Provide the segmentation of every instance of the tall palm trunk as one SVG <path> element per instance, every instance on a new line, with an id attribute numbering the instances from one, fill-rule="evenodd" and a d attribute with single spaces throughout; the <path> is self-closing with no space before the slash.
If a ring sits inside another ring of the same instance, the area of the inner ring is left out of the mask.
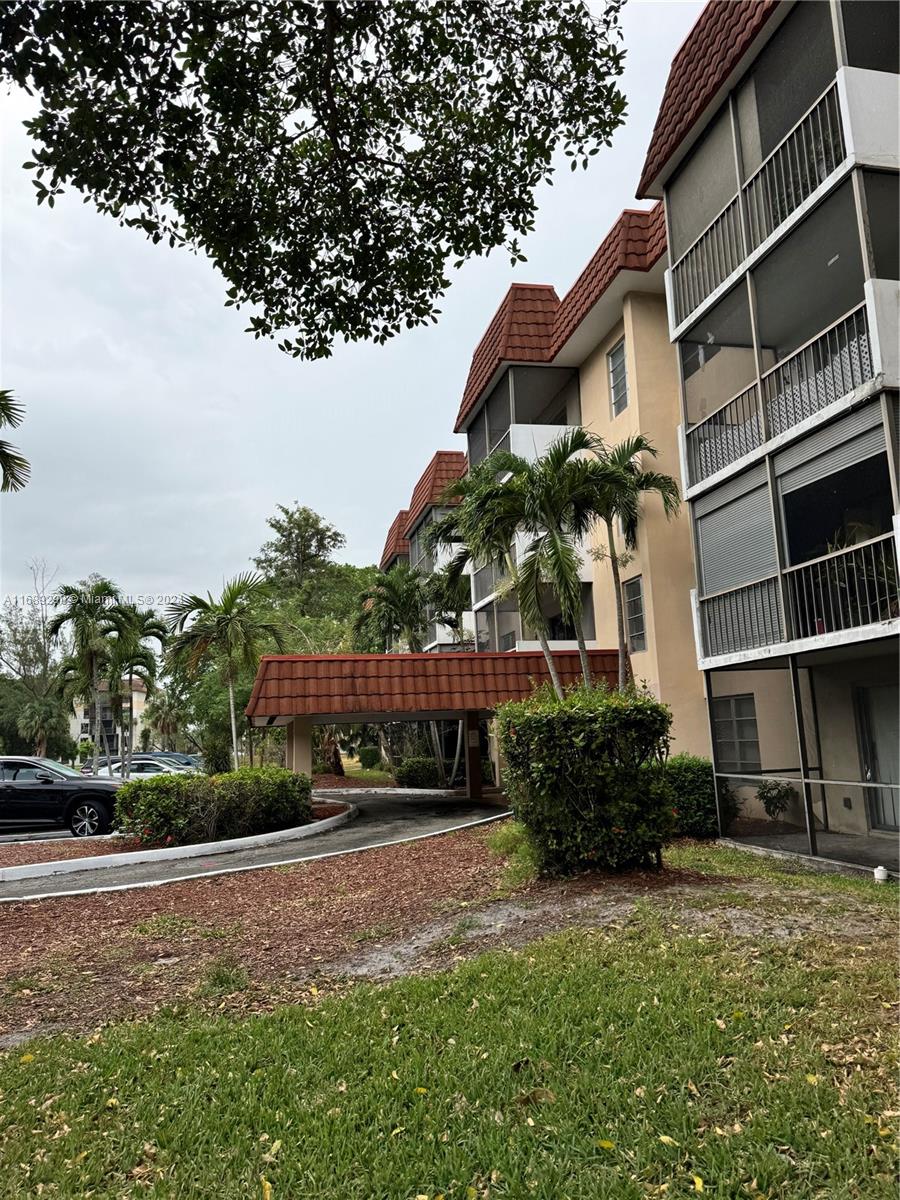
<path id="1" fill-rule="evenodd" d="M 573 621 L 583 677 L 584 685 L 587 690 L 592 690 L 593 684 L 590 662 L 584 634 L 582 615 L 580 609 L 576 609 L 573 615 Z"/>
<path id="2" fill-rule="evenodd" d="M 438 771 L 439 783 L 441 787 L 447 787 L 447 775 L 444 761 L 442 745 L 437 721 L 431 720 L 429 724 L 433 753 Z"/>
<path id="3" fill-rule="evenodd" d="M 564 699 L 564 694 L 554 658 L 544 629 L 542 625 L 536 629 L 538 641 L 545 659 L 553 688 L 556 695 L 559 699 Z M 511 554 L 507 552 L 504 559 L 509 578 L 513 581 L 514 586 L 518 591 L 518 578 L 515 564 Z"/>
<path id="4" fill-rule="evenodd" d="M 615 544 L 613 522 L 607 518 L 606 523 L 608 539 L 608 546 L 614 589 L 617 625 L 618 647 L 618 687 L 621 692 L 629 682 L 633 678 L 626 636 L 624 610 L 619 568 L 619 562 Z"/>
<path id="5" fill-rule="evenodd" d="M 228 681 L 228 688 L 230 717 L 232 736 L 232 745 L 234 765 L 234 769 L 238 769 L 239 765 L 239 759 L 237 729 L 235 706 L 234 683 L 231 675 L 229 672 Z"/>
<path id="6" fill-rule="evenodd" d="M 129 673 L 128 716 L 128 741 L 127 746 L 126 777 L 130 777 L 132 765 L 134 742 L 134 712 L 133 689 L 133 676 Z"/>
<path id="7" fill-rule="evenodd" d="M 456 747 L 452 770 L 450 776 L 449 782 L 451 787 L 453 786 L 461 760 L 464 741 L 464 721 L 460 720 L 458 723 Z"/>
<path id="8" fill-rule="evenodd" d="M 92 762 L 92 775 L 97 777 L 99 770 L 99 751 L 102 726 L 100 716 L 99 685 L 99 675 L 97 659 L 95 653 L 92 657 L 92 699 L 94 710 L 94 721 L 93 738 L 94 748 Z"/>

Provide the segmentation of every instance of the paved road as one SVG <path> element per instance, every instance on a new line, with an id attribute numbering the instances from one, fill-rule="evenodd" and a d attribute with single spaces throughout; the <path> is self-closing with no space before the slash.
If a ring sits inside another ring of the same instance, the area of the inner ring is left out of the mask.
<path id="1" fill-rule="evenodd" d="M 348 824 L 306 839 L 282 842 L 268 847 L 158 863 L 145 863 L 67 873 L 62 875 L 0 882 L 0 902 L 141 886 L 152 886 L 204 875 L 261 868 L 390 843 L 458 827 L 505 813 L 505 808 L 460 798 L 368 796 L 353 799 L 359 810 L 359 816 Z"/>

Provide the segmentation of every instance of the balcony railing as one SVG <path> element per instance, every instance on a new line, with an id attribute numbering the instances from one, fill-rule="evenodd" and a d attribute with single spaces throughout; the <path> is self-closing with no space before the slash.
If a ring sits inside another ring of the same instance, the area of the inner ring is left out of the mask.
<path id="1" fill-rule="evenodd" d="M 687 431 L 686 438 L 689 476 L 691 484 L 697 483 L 721 470 L 762 444 L 762 434 L 757 385 L 753 384 L 702 421 Z"/>
<path id="2" fill-rule="evenodd" d="M 783 625 L 779 581 L 776 575 L 724 592 L 700 599 L 700 606 L 705 655 L 712 657 L 770 645 L 783 640 Z"/>
<path id="3" fill-rule="evenodd" d="M 770 437 L 780 434 L 872 378 L 873 372 L 866 309 L 862 304 L 763 376 L 763 394 L 767 412 Z"/>
<path id="4" fill-rule="evenodd" d="M 679 324 L 737 268 L 745 257 L 745 251 L 740 219 L 739 200 L 737 196 L 682 256 L 672 269 L 673 290 L 677 323 Z"/>
<path id="5" fill-rule="evenodd" d="M 671 274 L 676 323 L 680 324 L 738 268 L 748 254 L 764 242 L 836 169 L 846 157 L 836 83 L 833 83 L 768 156 L 735 197 L 672 267 Z M 743 235 L 740 207 L 743 203 L 746 213 L 748 246 Z"/>
<path id="6" fill-rule="evenodd" d="M 896 544 L 892 533 L 839 551 L 785 570 L 790 601 L 793 637 L 802 638 L 879 623 L 900 615 L 900 600 L 898 596 L 898 572 Z"/>
<path id="7" fill-rule="evenodd" d="M 746 199 L 750 249 L 754 249 L 769 237 L 824 181 L 844 159 L 846 155 L 835 83 L 772 152 L 744 187 Z"/>

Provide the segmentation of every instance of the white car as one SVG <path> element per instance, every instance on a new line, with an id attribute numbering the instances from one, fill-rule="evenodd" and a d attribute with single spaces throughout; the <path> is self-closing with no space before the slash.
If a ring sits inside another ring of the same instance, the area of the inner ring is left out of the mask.
<path id="1" fill-rule="evenodd" d="M 140 759 L 132 762 L 129 779 L 138 779 L 163 774 L 173 774 L 180 775 L 188 773 L 195 773 L 179 765 L 164 760 L 154 759 Z M 111 772 L 113 778 L 123 778 L 124 764 L 120 762 L 114 765 Z"/>

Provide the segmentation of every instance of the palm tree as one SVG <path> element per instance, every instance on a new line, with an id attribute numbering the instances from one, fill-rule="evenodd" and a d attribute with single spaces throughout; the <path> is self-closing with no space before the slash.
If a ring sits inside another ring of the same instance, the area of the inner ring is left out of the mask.
<path id="1" fill-rule="evenodd" d="M 37 757 L 44 758 L 47 754 L 48 741 L 51 737 L 67 735 L 68 731 L 65 714 L 58 700 L 49 695 L 39 698 L 32 699 L 20 711 L 17 722 L 18 733 L 31 741 L 34 747 L 33 753 Z"/>
<path id="2" fill-rule="evenodd" d="M 92 577 L 74 586 L 66 585 L 57 590 L 53 603 L 58 610 L 49 623 L 48 632 L 51 637 L 57 638 L 65 627 L 72 633 L 72 653 L 60 666 L 59 677 L 61 691 L 72 700 L 86 696 L 93 707 L 94 718 L 92 774 L 97 775 L 99 743 L 106 740 L 100 714 L 100 691 L 101 677 L 110 658 L 114 636 L 127 625 L 127 614 L 122 605 L 120 592 L 111 581 L 98 577 Z"/>
<path id="3" fill-rule="evenodd" d="M 360 596 L 360 607 L 354 622 L 354 635 L 358 636 L 375 629 L 387 652 L 396 639 L 400 640 L 411 653 L 421 652 L 426 622 L 427 603 L 423 577 L 406 563 L 399 563 L 386 572 L 379 573 L 375 580 Z"/>
<path id="4" fill-rule="evenodd" d="M 174 636 L 170 646 L 170 656 L 173 663 L 182 666 L 188 674 L 196 676 L 204 662 L 215 659 L 220 661 L 228 689 L 234 765 L 239 766 L 239 754 L 234 692 L 235 681 L 240 668 L 256 669 L 264 640 L 271 639 L 280 651 L 283 647 L 280 625 L 263 618 L 253 605 L 267 593 L 267 584 L 262 575 L 246 572 L 227 582 L 218 601 L 208 592 L 206 598 L 188 594 L 168 608 L 169 629 Z"/>
<path id="5" fill-rule="evenodd" d="M 114 686 L 121 699 L 121 682 L 127 678 L 127 748 L 125 734 L 126 730 L 125 719 L 121 720 L 123 732 L 122 756 L 125 776 L 130 775 L 134 736 L 134 684 L 135 678 L 144 684 L 145 691 L 149 694 L 155 683 L 157 668 L 156 656 L 145 643 L 154 639 L 162 650 L 166 646 L 168 632 L 165 623 L 150 609 L 141 610 L 129 604 L 125 609 L 127 621 L 116 640 L 110 668 L 110 689 Z"/>
<path id="6" fill-rule="evenodd" d="M 592 505 L 596 519 L 605 523 L 616 606 L 619 668 L 618 681 L 620 691 L 633 677 L 627 643 L 620 575 L 620 559 L 616 546 L 615 523 L 620 523 L 626 550 L 634 549 L 643 496 L 654 493 L 660 497 L 667 518 L 671 519 L 679 510 L 680 498 L 677 482 L 669 475 L 641 469 L 641 455 L 657 456 L 657 450 L 643 434 L 636 434 L 611 447 L 599 443 L 594 449 L 596 456 L 594 465 L 596 485 Z"/>
<path id="7" fill-rule="evenodd" d="M 525 461 L 509 454 L 495 452 L 446 489 L 441 501 L 456 504 L 448 513 L 429 527 L 428 540 L 432 546 L 443 545 L 454 548 L 455 553 L 449 569 L 459 575 L 470 562 L 475 567 L 500 565 L 505 571 L 505 587 L 515 591 L 521 612 L 529 608 L 533 627 L 542 650 L 554 690 L 561 699 L 563 691 L 548 639 L 546 619 L 539 607 L 531 605 L 531 596 L 525 596 L 513 548 L 516 534 L 528 526 L 530 512 L 520 469 Z"/>
<path id="8" fill-rule="evenodd" d="M 423 585 L 424 595 L 428 612 L 437 624 L 445 626 L 453 633 L 456 642 L 462 650 L 465 643 L 464 613 L 471 607 L 471 592 L 468 578 L 453 571 L 452 566 L 448 565 L 426 577 Z"/>
<path id="9" fill-rule="evenodd" d="M 15 492 L 25 487 L 30 477 L 30 464 L 10 443 L 0 439 L 0 473 L 2 480 L 0 492 Z M 12 391 L 0 388 L 0 427 L 18 428 L 24 417 L 24 406 L 14 399 Z"/>
<path id="10" fill-rule="evenodd" d="M 148 702 L 143 712 L 144 726 L 141 732 L 142 744 L 144 739 L 144 733 L 152 730 L 158 735 L 163 749 L 174 750 L 177 735 L 184 723 L 184 712 L 181 705 L 170 692 L 157 691 Z"/>

